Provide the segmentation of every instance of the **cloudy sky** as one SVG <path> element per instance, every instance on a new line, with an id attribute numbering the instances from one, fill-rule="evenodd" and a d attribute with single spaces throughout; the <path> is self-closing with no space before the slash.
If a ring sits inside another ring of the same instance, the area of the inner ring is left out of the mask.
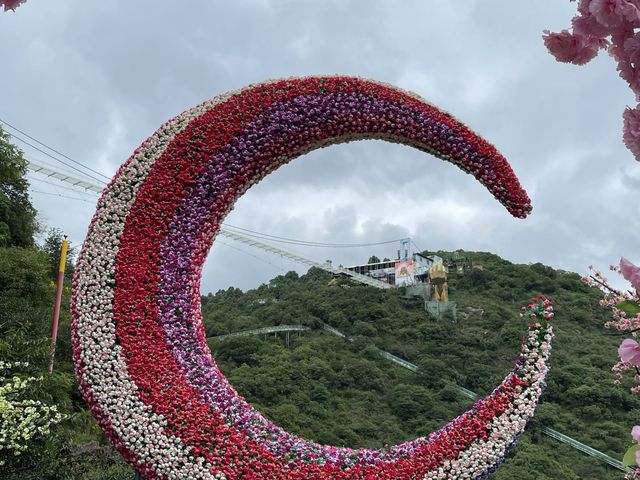
<path id="1" fill-rule="evenodd" d="M 558 30 L 568 26 L 576 4 L 555 0 L 522 3 L 503 0 L 464 1 L 262 0 L 164 2 L 112 0 L 107 2 L 29 0 L 15 12 L 0 13 L 0 43 L 3 53 L 0 80 L 0 118 L 66 155 L 110 177 L 133 150 L 165 120 L 215 95 L 269 78 L 338 73 L 377 79 L 414 91 L 459 118 L 502 150 L 532 198 L 535 210 L 527 220 L 514 220 L 475 179 L 446 163 L 406 147 L 374 141 L 335 146 L 305 156 L 280 169 L 241 197 L 227 223 L 272 235 L 329 243 L 366 243 L 409 237 L 422 249 L 492 251 L 514 262 L 538 262 L 582 273 L 589 262 L 603 269 L 623 255 L 640 264 L 640 166 L 621 142 L 622 110 L 635 102 L 630 91 L 616 73 L 614 61 L 604 54 L 583 68 L 557 63 L 546 51 L 541 40 L 542 29 Z M 251 288 L 286 270 L 304 268 L 272 255 L 220 237 L 211 251 L 204 273 L 202 292 L 235 286 Z M 32 197 L 44 224 L 65 230 L 76 245 L 82 242 L 94 208 L 95 197 L 43 182 L 42 177 L 32 173 Z M 397 245 L 389 244 L 375 247 L 330 249 L 285 246 L 310 258 L 348 264 L 363 262 L 372 254 L 393 257 Z M 30 161 L 81 176 L 55 160 L 16 140 Z"/>

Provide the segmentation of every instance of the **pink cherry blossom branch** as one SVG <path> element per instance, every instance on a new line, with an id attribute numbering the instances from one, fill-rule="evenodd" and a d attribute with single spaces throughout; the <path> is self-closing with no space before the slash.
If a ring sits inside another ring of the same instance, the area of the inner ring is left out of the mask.
<path id="1" fill-rule="evenodd" d="M 613 320 L 605 323 L 606 328 L 615 327 L 619 332 L 605 335 L 629 335 L 636 336 L 636 332 L 640 331 L 640 316 L 638 312 L 640 304 L 640 267 L 635 265 L 623 257 L 618 266 L 611 265 L 610 269 L 621 274 L 629 282 L 636 291 L 629 290 L 628 292 L 622 293 L 610 287 L 607 281 L 600 272 L 582 278 L 583 282 L 591 286 L 598 288 L 603 291 L 605 295 L 600 305 L 611 308 Z M 621 360 L 612 367 L 615 377 L 614 384 L 620 385 L 626 372 L 632 371 L 634 380 L 640 383 L 640 344 L 631 338 L 625 338 L 617 350 Z M 640 426 L 635 425 L 632 430 L 631 435 L 635 443 L 640 443 Z M 640 468 L 636 468 L 625 476 L 625 480 L 640 479 Z M 640 394 L 640 385 L 635 385 L 629 390 L 635 394 Z M 625 461 L 634 450 L 638 445 L 633 445 L 625 455 Z M 640 452 L 635 455 L 636 464 L 640 467 Z M 591 265 L 588 270 L 593 270 Z"/>
<path id="2" fill-rule="evenodd" d="M 547 30 L 543 31 L 543 40 L 550 53 L 560 62 L 584 65 L 593 59 L 601 49 L 606 50 L 618 63 L 617 67 L 620 77 L 626 81 L 638 100 L 640 100 L 640 32 L 635 31 L 640 27 L 640 0 L 578 0 L 578 14 L 572 20 L 572 29 L 554 33 Z M 640 104 L 634 108 L 627 107 L 623 113 L 623 140 L 628 149 L 634 154 L 636 160 L 640 160 Z"/>
<path id="3" fill-rule="evenodd" d="M 9 10 L 15 11 L 15 10 L 18 6 L 26 1 L 27 0 L 0 0 L 0 7 L 4 7 L 5 12 Z"/>

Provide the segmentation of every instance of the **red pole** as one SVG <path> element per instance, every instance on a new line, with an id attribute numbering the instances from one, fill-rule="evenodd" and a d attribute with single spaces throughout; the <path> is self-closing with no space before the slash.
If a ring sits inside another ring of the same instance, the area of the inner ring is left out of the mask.
<path id="1" fill-rule="evenodd" d="M 59 318 L 61 303 L 64 281 L 64 275 L 65 269 L 68 245 L 66 234 L 62 243 L 61 250 L 57 284 L 55 304 L 52 323 L 51 344 L 50 357 L 48 369 L 49 373 L 52 373 L 53 369 L 53 362 L 55 353 Z"/>

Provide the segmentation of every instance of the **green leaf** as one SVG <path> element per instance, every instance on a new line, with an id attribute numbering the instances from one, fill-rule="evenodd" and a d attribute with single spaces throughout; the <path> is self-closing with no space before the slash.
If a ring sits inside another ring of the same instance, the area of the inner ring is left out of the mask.
<path id="1" fill-rule="evenodd" d="M 617 308 L 624 311 L 627 315 L 634 315 L 634 316 L 640 313 L 640 305 L 637 303 L 631 300 L 626 300 L 616 305 Z"/>
<path id="2" fill-rule="evenodd" d="M 627 451 L 624 456 L 623 459 L 623 463 L 625 466 L 629 466 L 634 467 L 638 466 L 636 462 L 636 453 L 640 448 L 640 444 L 633 444 Z"/>

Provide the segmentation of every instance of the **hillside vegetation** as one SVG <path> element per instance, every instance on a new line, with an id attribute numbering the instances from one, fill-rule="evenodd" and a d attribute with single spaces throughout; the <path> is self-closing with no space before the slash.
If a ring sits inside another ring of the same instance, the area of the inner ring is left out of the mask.
<path id="1" fill-rule="evenodd" d="M 266 338 L 255 336 L 209 341 L 215 357 L 236 388 L 270 418 L 299 435 L 324 443 L 356 447 L 378 447 L 428 433 L 467 409 L 472 403 L 455 389 L 456 383 L 484 396 L 496 387 L 513 365 L 525 327 L 518 308 L 540 292 L 552 298 L 556 307 L 553 364 L 543 402 L 522 441 L 494 477 L 498 479 L 620 479 L 621 472 L 540 434 L 539 425 L 546 425 L 619 459 L 630 443 L 629 430 L 640 412 L 640 401 L 622 387 L 614 387 L 610 367 L 616 360 L 618 338 L 606 336 L 601 326 L 607 313 L 598 307 L 599 293 L 584 286 L 576 274 L 554 270 L 541 264 L 515 265 L 490 253 L 471 253 L 472 259 L 483 263 L 484 269 L 450 277 L 450 293 L 458 308 L 458 322 L 431 319 L 424 311 L 421 299 L 403 297 L 403 289 L 383 291 L 334 278 L 316 268 L 300 277 L 292 271 L 246 293 L 233 288 L 203 297 L 203 315 L 208 336 L 273 325 L 300 324 L 314 328 L 311 333 L 291 334 L 288 348 L 283 334 Z M 417 364 L 424 374 L 418 376 L 378 356 L 375 346 Z M 353 337 L 353 343 L 330 335 L 320 328 L 325 323 Z"/>
<path id="2" fill-rule="evenodd" d="M 576 274 L 558 271 L 540 264 L 516 265 L 489 253 L 470 253 L 471 259 L 484 265 L 484 269 L 450 277 L 450 297 L 458 305 L 458 323 L 449 318 L 438 321 L 427 316 L 421 299 L 405 297 L 403 289 L 383 291 L 334 278 L 317 268 L 300 277 L 292 271 L 246 293 L 233 287 L 201 298 L 206 330 L 209 337 L 247 329 L 284 324 L 305 325 L 311 330 L 294 336 L 246 337 L 209 341 L 215 357 L 236 388 L 270 418 L 295 433 L 322 443 L 355 447 L 379 447 L 429 433 L 468 408 L 472 402 L 458 392 L 457 384 L 484 395 L 491 391 L 511 368 L 527 326 L 518 314 L 519 307 L 541 292 L 556 302 L 556 336 L 553 363 L 544 400 L 522 440 L 493 478 L 500 480 L 621 479 L 621 472 L 542 435 L 540 425 L 551 427 L 619 459 L 630 443 L 629 429 L 640 415 L 640 400 L 623 387 L 614 387 L 610 366 L 616 361 L 617 338 L 605 335 L 601 326 L 607 314 L 597 306 L 600 293 L 583 285 Z M 14 371 L 0 368 L 0 388 L 10 384 L 14 378 L 34 378 L 26 390 L 0 392 L 0 434 L 6 434 L 7 402 L 38 401 L 55 407 L 65 418 L 48 435 L 29 438 L 27 451 L 18 456 L 5 437 L 0 435 L 0 480 L 129 480 L 134 474 L 105 439 L 82 399 L 74 379 L 70 340 L 69 287 L 64 290 L 54 374 L 46 374 L 58 257 L 62 234 L 52 229 L 38 245 L 33 236 L 44 231 L 29 200 L 25 160 L 0 129 L 0 362 L 22 362 Z M 418 364 L 421 374 L 412 373 L 380 357 L 378 348 Z M 349 336 L 351 341 L 328 334 L 322 327 L 327 324 Z M 73 265 L 69 261 L 66 280 L 69 286 Z"/>
<path id="3" fill-rule="evenodd" d="M 514 265 L 492 254 L 474 253 L 486 269 L 450 278 L 450 297 L 458 303 L 458 322 L 431 319 L 424 310 L 421 299 L 403 297 L 403 290 L 382 291 L 331 278 L 327 273 L 313 269 L 300 277 L 292 271 L 246 293 L 233 288 L 204 296 L 202 309 L 208 337 L 270 325 L 301 324 L 312 330 L 287 336 L 254 336 L 210 341 L 215 359 L 237 389 L 270 418 L 293 432 L 319 442 L 345 446 L 377 447 L 424 435 L 469 408 L 471 402 L 454 387 L 459 384 L 482 395 L 491 391 L 511 368 L 526 327 L 518 314 L 518 307 L 540 292 L 550 296 L 556 303 L 556 333 L 552 369 L 542 405 L 523 439 L 493 478 L 500 480 L 620 479 L 621 472 L 540 434 L 539 425 L 547 425 L 619 459 L 629 444 L 629 429 L 640 412 L 640 402 L 623 387 L 613 387 L 610 366 L 616 359 L 617 338 L 605 336 L 601 326 L 607 313 L 596 305 L 600 294 L 583 286 L 576 274 L 556 271 L 541 265 Z M 54 376 L 47 376 L 31 396 L 57 406 L 68 416 L 49 439 L 35 441 L 29 454 L 11 458 L 0 470 L 2 479 L 131 479 L 132 473 L 106 441 L 83 403 L 74 382 L 69 339 L 69 312 L 63 309 Z M 40 249 L 12 247 L 0 250 L 0 356 L 7 360 L 30 360 L 30 374 L 41 374 L 46 368 L 47 339 L 53 296 L 49 255 Z M 412 373 L 378 356 L 377 347 L 420 365 L 423 375 Z M 325 323 L 353 337 L 352 343 L 321 330 Z M 468 306 L 476 309 L 468 316 L 462 315 Z"/>

